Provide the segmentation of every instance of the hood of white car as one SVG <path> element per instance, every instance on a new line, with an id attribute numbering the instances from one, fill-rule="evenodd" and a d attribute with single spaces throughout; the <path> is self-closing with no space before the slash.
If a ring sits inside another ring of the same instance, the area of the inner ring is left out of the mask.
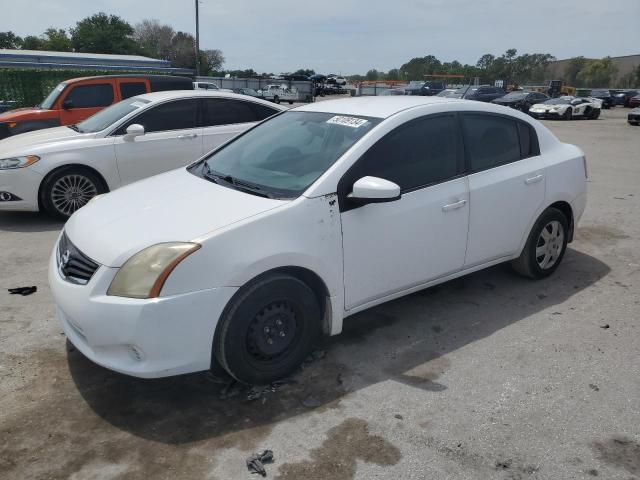
<path id="1" fill-rule="evenodd" d="M 79 139 L 92 138 L 96 137 L 94 133 L 83 134 L 75 131 L 65 126 L 57 127 L 39 130 L 16 135 L 0 140 L 0 158 L 5 158 L 11 155 L 26 155 L 34 153 L 34 149 L 45 145 L 50 146 L 53 144 Z"/>
<path id="2" fill-rule="evenodd" d="M 287 201 L 264 198 L 215 184 L 194 175 L 182 168 L 140 181 L 95 199 L 72 216 L 64 227 L 70 241 L 85 254 L 100 264 L 112 267 L 119 267 L 134 254 L 152 245 L 165 242 L 189 242 L 221 228 L 288 203 Z"/>

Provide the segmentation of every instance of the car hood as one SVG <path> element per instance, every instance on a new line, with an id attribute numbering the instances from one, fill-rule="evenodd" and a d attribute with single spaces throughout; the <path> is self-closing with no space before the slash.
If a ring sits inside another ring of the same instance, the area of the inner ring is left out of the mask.
<path id="1" fill-rule="evenodd" d="M 96 135 L 92 133 L 83 134 L 75 131 L 65 126 L 38 130 L 16 135 L 0 140 L 0 158 L 4 157 L 8 154 L 22 155 L 23 154 L 29 154 L 31 149 L 38 146 L 79 138 L 92 138 Z"/>
<path id="2" fill-rule="evenodd" d="M 119 267 L 134 254 L 152 245 L 165 242 L 193 241 L 214 231 L 288 203 L 288 201 L 270 199 L 253 195 L 215 184 L 196 176 L 182 168 L 134 183 L 94 200 L 74 214 L 65 225 L 65 231 L 72 243 L 85 254 L 100 264 L 112 267 Z"/>
<path id="3" fill-rule="evenodd" d="M 9 110 L 0 114 L 0 122 L 9 122 L 22 120 L 26 117 L 28 117 L 32 115 L 41 113 L 42 110 L 34 108 L 28 107 L 20 108 Z"/>

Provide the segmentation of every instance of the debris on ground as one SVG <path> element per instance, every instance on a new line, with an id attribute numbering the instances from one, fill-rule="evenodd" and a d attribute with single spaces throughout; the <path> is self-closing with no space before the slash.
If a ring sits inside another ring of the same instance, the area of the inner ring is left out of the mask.
<path id="1" fill-rule="evenodd" d="M 395 418 L 399 420 L 403 420 L 403 416 L 399 414 L 395 414 L 394 417 Z"/>
<path id="2" fill-rule="evenodd" d="M 264 466 L 265 463 L 273 463 L 273 452 L 270 450 L 265 450 L 260 454 L 253 454 L 246 459 L 246 464 L 248 469 L 251 474 L 257 473 L 264 477 L 267 475 L 266 470 Z"/>
<path id="3" fill-rule="evenodd" d="M 30 295 L 36 292 L 38 287 L 34 286 L 29 286 L 25 287 L 9 288 L 8 291 L 12 294 L 18 294 L 24 296 Z"/>
<path id="4" fill-rule="evenodd" d="M 302 401 L 302 405 L 308 408 L 314 408 L 318 407 L 322 405 L 322 402 L 317 398 L 311 395 L 307 397 Z"/>
<path id="5" fill-rule="evenodd" d="M 236 396 L 240 394 L 240 383 L 233 379 L 228 382 L 224 387 L 219 395 L 219 400 L 225 400 Z"/>
<path id="6" fill-rule="evenodd" d="M 605 325 L 600 326 L 600 328 L 605 329 L 609 329 L 610 327 L 610 325 L 609 324 L 605 324 Z"/>
<path id="7" fill-rule="evenodd" d="M 589 386 L 592 390 L 597 391 L 599 391 L 600 390 L 598 386 L 594 384 L 589 384 Z"/>
<path id="8" fill-rule="evenodd" d="M 289 378 L 275 381 L 267 385 L 261 386 L 252 386 L 247 390 L 246 395 L 246 400 L 250 401 L 254 401 L 261 398 L 264 404 L 266 399 L 265 395 L 269 393 L 275 393 L 278 389 L 280 387 L 284 385 L 298 383 L 294 380 Z"/>

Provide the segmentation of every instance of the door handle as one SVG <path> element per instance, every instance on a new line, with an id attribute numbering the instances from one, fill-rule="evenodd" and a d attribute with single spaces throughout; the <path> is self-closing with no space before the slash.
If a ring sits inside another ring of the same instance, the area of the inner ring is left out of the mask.
<path id="1" fill-rule="evenodd" d="M 192 139 L 197 137 L 197 134 L 193 133 L 189 134 L 184 134 L 178 135 L 178 137 L 177 138 L 182 140 L 185 139 Z"/>
<path id="2" fill-rule="evenodd" d="M 458 201 L 457 202 L 445 205 L 442 206 L 442 211 L 445 212 L 455 210 L 462 207 L 467 203 L 466 199 L 462 199 Z"/>
<path id="3" fill-rule="evenodd" d="M 544 175 L 540 174 L 533 177 L 528 178 L 525 180 L 525 184 L 528 185 L 530 185 L 536 183 L 540 181 L 544 178 Z"/>

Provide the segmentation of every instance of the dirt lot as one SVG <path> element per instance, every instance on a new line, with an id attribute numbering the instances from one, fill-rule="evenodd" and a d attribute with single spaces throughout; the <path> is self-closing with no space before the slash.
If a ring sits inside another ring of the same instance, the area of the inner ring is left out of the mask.
<path id="1" fill-rule="evenodd" d="M 244 460 L 250 452 L 273 449 L 276 463 L 267 466 L 269 478 L 289 479 L 515 479 L 640 478 L 640 135 L 640 128 L 626 125 L 626 109 L 616 108 L 595 121 L 546 122 L 562 140 L 577 144 L 588 153 L 590 180 L 589 205 L 563 264 L 553 277 L 536 283 L 515 276 L 502 265 L 372 309 L 347 320 L 344 335 L 327 340 L 321 348 L 326 352 L 295 376 L 296 384 L 286 385 L 256 401 L 246 401 L 244 393 L 220 400 L 222 388 L 204 374 L 146 382 L 118 375 L 90 363 L 76 351 L 67 352 L 46 281 L 46 263 L 61 225 L 40 215 L 0 213 L 0 477 L 4 479 L 237 479 L 250 479 Z M 7 287 L 37 284 L 39 292 L 28 297 L 9 296 Z"/>

